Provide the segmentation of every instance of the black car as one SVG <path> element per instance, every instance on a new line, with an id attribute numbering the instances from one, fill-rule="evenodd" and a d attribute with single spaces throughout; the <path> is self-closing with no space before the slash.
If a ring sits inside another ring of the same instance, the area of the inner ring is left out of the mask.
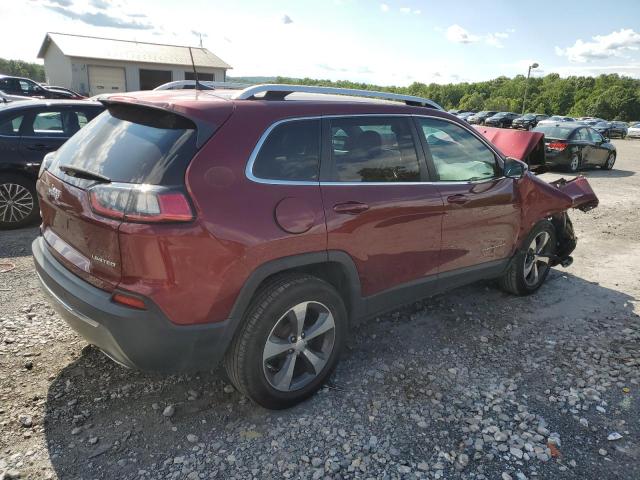
<path id="1" fill-rule="evenodd" d="M 612 169 L 616 158 L 616 148 L 608 139 L 592 128 L 577 122 L 564 122 L 560 123 L 544 123 L 537 126 L 533 131 L 544 133 L 546 159 L 545 164 L 547 168 L 565 168 L 572 172 L 578 171 L 581 167 L 590 166 L 598 166 L 608 170 Z"/>
<path id="2" fill-rule="evenodd" d="M 46 99 L 77 99 L 79 95 L 74 92 L 66 90 L 42 86 L 38 83 L 28 78 L 0 75 L 0 91 L 9 95 L 13 95 Z"/>
<path id="3" fill-rule="evenodd" d="M 528 113 L 513 120 L 512 124 L 512 128 L 519 129 L 530 130 L 536 127 L 539 122 L 550 117 L 544 114 Z"/>
<path id="4" fill-rule="evenodd" d="M 37 217 L 39 211 L 35 189 L 38 171 L 45 155 L 49 152 L 57 150 L 64 142 L 105 109 L 99 102 L 55 100 L 49 101 L 34 100 L 0 105 L 0 229 L 15 228 L 29 224 Z"/>
<path id="5" fill-rule="evenodd" d="M 623 140 L 626 136 L 628 131 L 629 125 L 625 122 L 615 121 L 610 122 L 609 135 L 611 137 L 615 137 L 613 136 L 619 137 Z"/>
<path id="6" fill-rule="evenodd" d="M 499 112 L 496 111 L 481 111 L 471 116 L 466 119 L 469 123 L 474 124 L 484 125 L 484 122 L 490 117 L 491 117 Z"/>
<path id="7" fill-rule="evenodd" d="M 520 116 L 519 114 L 511 112 L 500 112 L 488 118 L 484 121 L 484 125 L 492 127 L 510 128 L 514 120 Z"/>
<path id="8" fill-rule="evenodd" d="M 611 133 L 611 123 L 606 121 L 601 121 L 591 125 L 591 127 L 605 137 L 610 138 L 611 136 L 610 131 Z"/>

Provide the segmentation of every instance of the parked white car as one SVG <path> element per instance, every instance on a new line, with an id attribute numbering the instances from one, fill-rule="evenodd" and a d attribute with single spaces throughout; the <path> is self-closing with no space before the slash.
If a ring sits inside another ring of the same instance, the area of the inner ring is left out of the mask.
<path id="1" fill-rule="evenodd" d="M 630 138 L 640 138 L 640 122 L 631 123 L 627 131 L 627 137 Z"/>

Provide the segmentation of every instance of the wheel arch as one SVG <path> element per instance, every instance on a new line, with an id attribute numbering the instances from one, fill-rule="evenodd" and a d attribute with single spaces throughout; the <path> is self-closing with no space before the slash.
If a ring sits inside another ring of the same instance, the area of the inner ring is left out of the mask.
<path id="1" fill-rule="evenodd" d="M 237 321 L 242 319 L 256 293 L 275 277 L 287 274 L 308 274 L 319 278 L 334 286 L 343 299 L 350 318 L 355 318 L 364 314 L 364 308 L 361 293 L 360 281 L 355 264 L 350 256 L 342 251 L 322 251 L 279 258 L 268 262 L 255 269 L 249 276 L 242 288 L 232 308 L 230 317 Z"/>

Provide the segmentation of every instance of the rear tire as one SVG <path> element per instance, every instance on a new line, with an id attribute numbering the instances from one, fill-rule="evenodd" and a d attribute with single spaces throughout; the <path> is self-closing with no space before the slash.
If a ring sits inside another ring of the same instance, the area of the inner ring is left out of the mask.
<path id="1" fill-rule="evenodd" d="M 518 295 L 528 295 L 536 291 L 544 282 L 550 270 L 550 259 L 539 255 L 555 255 L 557 240 L 554 226 L 548 220 L 543 220 L 534 227 L 523 243 L 521 248 L 513 258 L 507 271 L 500 280 L 500 285 L 503 290 Z"/>
<path id="2" fill-rule="evenodd" d="M 573 173 L 576 173 L 580 168 L 580 158 L 578 154 L 574 153 L 571 158 L 570 164 L 568 166 L 568 170 Z"/>
<path id="3" fill-rule="evenodd" d="M 262 288 L 255 297 L 225 356 L 224 367 L 231 381 L 239 391 L 261 406 L 271 409 L 282 409 L 290 407 L 308 398 L 321 388 L 335 368 L 346 339 L 348 328 L 347 312 L 343 300 L 333 286 L 318 278 L 306 275 L 287 275 L 277 277 Z"/>
<path id="4" fill-rule="evenodd" d="M 20 228 L 28 225 L 34 222 L 39 216 L 39 210 L 37 196 L 35 186 L 35 182 L 23 176 L 15 174 L 0 175 L 0 230 Z"/>

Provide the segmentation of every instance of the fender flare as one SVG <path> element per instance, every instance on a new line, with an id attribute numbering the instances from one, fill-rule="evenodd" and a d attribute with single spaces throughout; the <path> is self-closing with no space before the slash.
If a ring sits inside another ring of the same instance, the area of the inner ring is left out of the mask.
<path id="1" fill-rule="evenodd" d="M 265 263 L 256 268 L 249 276 L 242 287 L 235 301 L 230 313 L 230 317 L 233 323 L 239 322 L 243 317 L 256 292 L 264 280 L 276 274 L 299 268 L 318 266 L 326 264 L 338 264 L 342 269 L 348 283 L 350 310 L 350 316 L 357 317 L 364 313 L 363 300 L 362 302 L 360 279 L 354 261 L 346 252 L 334 250 L 301 254 L 278 258 Z"/>

